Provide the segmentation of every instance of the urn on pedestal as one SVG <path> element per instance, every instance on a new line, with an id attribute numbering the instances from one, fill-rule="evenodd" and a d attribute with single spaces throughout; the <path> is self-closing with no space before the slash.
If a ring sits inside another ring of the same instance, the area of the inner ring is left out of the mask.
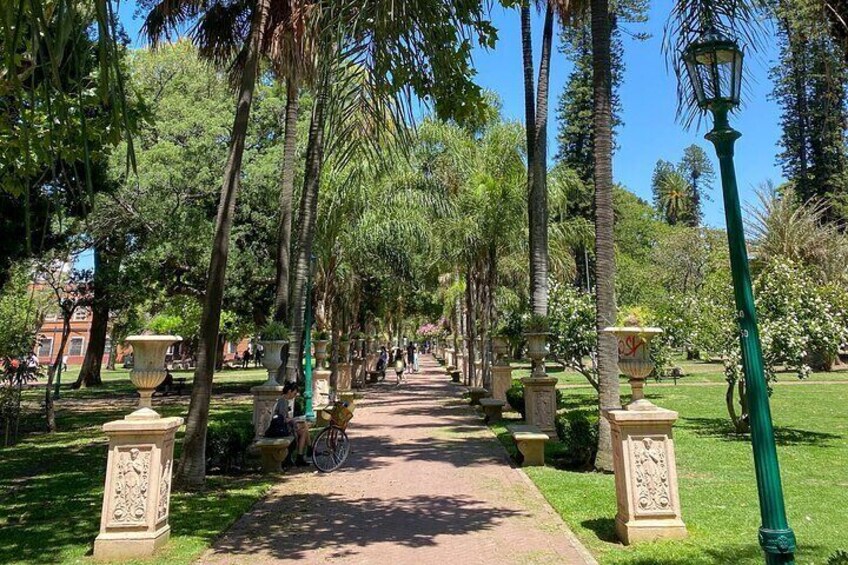
<path id="1" fill-rule="evenodd" d="M 156 387 L 162 383 L 166 377 L 167 373 L 165 366 L 165 355 L 168 348 L 175 343 L 183 340 L 180 336 L 168 335 L 134 335 L 126 338 L 126 342 L 133 346 L 133 368 L 130 372 L 130 379 L 140 393 L 139 408 L 152 408 L 152 396 Z"/>
<path id="2" fill-rule="evenodd" d="M 655 366 L 650 357 L 650 340 L 663 331 L 658 328 L 623 326 L 606 328 L 601 331 L 615 334 L 619 345 L 619 368 L 629 379 L 632 389 L 632 401 L 622 409 L 607 411 L 604 415 L 610 423 L 613 448 L 613 460 L 617 501 L 616 533 L 624 545 L 642 541 L 687 537 L 687 531 L 681 517 L 672 426 L 678 416 L 676 412 L 658 407 L 643 397 L 643 385 Z"/>
<path id="3" fill-rule="evenodd" d="M 169 540 L 169 515 L 175 431 L 184 423 L 181 417 L 163 418 L 150 407 L 152 393 L 165 377 L 164 361 L 167 347 L 182 339 L 177 336 L 150 335 L 146 336 L 132 336 L 126 340 L 133 345 L 134 365 L 130 378 L 141 394 L 140 408 L 123 419 L 105 423 L 103 430 L 109 438 L 109 447 L 100 531 L 94 543 L 94 558 L 100 560 L 118 561 L 147 557 Z"/>
<path id="4" fill-rule="evenodd" d="M 555 433 L 556 401 L 556 378 L 547 376 L 545 370 L 545 358 L 548 353 L 547 343 L 548 331 L 548 322 L 545 316 L 535 315 L 530 318 L 525 326 L 525 336 L 528 346 L 528 355 L 534 363 L 530 378 L 522 378 L 525 391 L 526 422 L 537 426 L 544 432 Z"/>

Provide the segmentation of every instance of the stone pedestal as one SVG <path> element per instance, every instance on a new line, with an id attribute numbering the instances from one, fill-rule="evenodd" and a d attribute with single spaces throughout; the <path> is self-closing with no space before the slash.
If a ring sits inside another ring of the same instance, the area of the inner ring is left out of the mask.
<path id="1" fill-rule="evenodd" d="M 467 373 L 466 369 L 465 356 L 462 352 L 457 352 L 455 356 L 456 358 L 456 363 L 455 365 L 460 373 L 463 380 L 466 378 Z"/>
<path id="2" fill-rule="evenodd" d="M 453 348 L 447 348 L 445 351 L 445 361 L 447 366 L 451 366 L 456 367 L 455 361 L 454 350 Z"/>
<path id="3" fill-rule="evenodd" d="M 523 378 L 526 419 L 527 424 L 537 426 L 543 433 L 555 433 L 556 398 L 555 389 L 557 381 L 556 377 L 530 377 Z"/>
<path id="4" fill-rule="evenodd" d="M 169 539 L 170 527 L 168 522 L 172 475 L 174 436 L 184 419 L 177 417 L 163 418 L 148 408 L 143 408 L 120 420 L 107 422 L 102 429 L 110 439 L 100 532 L 94 542 L 94 556 L 97 560 L 120 561 L 149 557 Z"/>
<path id="5" fill-rule="evenodd" d="M 313 371 L 313 406 L 318 407 L 326 405 L 329 401 L 330 386 L 329 382 L 331 371 L 323 369 Z"/>
<path id="6" fill-rule="evenodd" d="M 276 403 L 282 395 L 283 386 L 275 385 L 265 384 L 250 388 L 253 395 L 253 412 L 252 421 L 254 428 L 254 441 L 258 440 L 263 437 L 270 423 L 274 407 Z"/>
<path id="7" fill-rule="evenodd" d="M 492 375 L 492 381 L 491 390 L 493 399 L 506 401 L 506 392 L 512 385 L 512 368 L 508 365 L 504 366 L 498 365 L 494 365 L 491 367 Z"/>
<path id="8" fill-rule="evenodd" d="M 351 391 L 352 380 L 351 371 L 351 365 L 348 363 L 339 363 L 337 366 L 337 376 L 336 391 L 339 393 L 347 392 Z"/>
<path id="9" fill-rule="evenodd" d="M 363 370 L 364 360 L 360 358 L 354 358 L 352 364 L 352 386 L 355 388 L 360 388 L 364 386 L 365 380 L 363 374 Z"/>
<path id="10" fill-rule="evenodd" d="M 637 409 L 609 410 L 605 415 L 611 426 L 617 505 L 615 526 L 618 537 L 626 545 L 641 541 L 683 538 L 687 536 L 686 527 L 681 518 L 672 427 L 678 416 L 676 412 L 650 405 L 640 404 Z"/>

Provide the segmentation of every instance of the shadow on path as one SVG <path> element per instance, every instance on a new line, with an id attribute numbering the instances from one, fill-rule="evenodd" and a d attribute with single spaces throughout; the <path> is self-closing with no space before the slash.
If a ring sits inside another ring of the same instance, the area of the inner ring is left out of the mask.
<path id="1" fill-rule="evenodd" d="M 308 552 L 319 551 L 330 559 L 358 554 L 357 548 L 379 543 L 390 543 L 412 548 L 435 546 L 437 536 L 448 535 L 459 536 L 492 528 L 498 523 L 520 513 L 506 508 L 494 508 L 472 498 L 460 496 L 446 497 L 420 496 L 398 499 L 363 498 L 354 502 L 334 495 L 297 494 L 284 496 L 258 504 L 244 521 L 238 523 L 238 530 L 252 534 L 242 537 L 237 530 L 216 545 L 216 553 L 247 553 L 263 551 L 278 559 L 306 559 Z"/>

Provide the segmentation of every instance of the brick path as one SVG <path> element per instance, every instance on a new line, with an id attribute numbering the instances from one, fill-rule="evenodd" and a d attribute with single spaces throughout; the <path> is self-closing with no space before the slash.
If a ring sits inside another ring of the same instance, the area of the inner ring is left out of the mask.
<path id="1" fill-rule="evenodd" d="M 287 474 L 265 499 L 256 504 L 200 559 L 200 563 L 245 564 L 297 562 L 305 563 L 394 564 L 416 563 L 442 565 L 450 562 L 466 564 L 589 564 L 593 561 L 522 471 L 510 466 L 504 451 L 489 430 L 481 424 L 481 418 L 459 400 L 461 388 L 451 384 L 430 356 L 422 356 L 422 374 L 409 376 L 408 384 L 398 389 L 389 384 L 371 387 L 357 405 L 349 430 L 353 452 L 343 468 L 326 476 L 310 470 Z"/>

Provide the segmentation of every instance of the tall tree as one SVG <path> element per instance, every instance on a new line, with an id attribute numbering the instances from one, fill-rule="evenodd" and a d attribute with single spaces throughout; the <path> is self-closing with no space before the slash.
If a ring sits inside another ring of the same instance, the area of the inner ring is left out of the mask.
<path id="1" fill-rule="evenodd" d="M 230 243 L 230 233 L 232 228 L 250 112 L 259 64 L 261 42 L 263 41 L 270 0 L 258 0 L 251 15 L 250 30 L 240 54 L 244 61 L 237 94 L 237 103 L 218 208 L 200 326 L 200 335 L 197 359 L 183 450 L 177 470 L 175 481 L 189 487 L 201 486 L 205 480 L 205 458 L 206 437 L 212 382 L 216 362 L 224 287 Z M 148 34 L 156 41 L 166 28 L 148 17 L 146 25 Z"/>
<path id="2" fill-rule="evenodd" d="M 583 182 L 590 186 L 593 179 L 594 159 L 593 140 L 593 81 L 591 31 L 589 23 L 585 22 L 573 27 L 567 27 L 562 30 L 560 51 L 572 62 L 573 67 L 558 101 L 557 111 L 558 125 L 557 138 L 558 148 L 556 160 L 577 172 Z M 621 31 L 616 24 L 611 31 L 612 115 L 614 137 L 616 128 L 621 125 L 621 104 L 618 91 L 622 82 L 624 68 L 623 57 L 623 44 L 620 37 Z M 584 216 L 590 219 L 592 205 L 589 201 L 585 206 L 588 213 Z"/>
<path id="3" fill-rule="evenodd" d="M 528 186 L 529 250 L 531 308 L 535 314 L 547 315 L 548 258 L 547 207 L 547 126 L 550 62 L 553 38 L 554 2 L 544 2 L 545 17 L 543 27 L 538 83 L 534 84 L 533 52 L 530 5 L 525 1 L 520 8 L 524 86 L 528 168 L 527 182 Z"/>
<path id="4" fill-rule="evenodd" d="M 785 174 L 795 185 L 795 193 L 802 203 L 816 196 L 828 199 L 833 203 L 825 217 L 830 220 L 844 220 L 848 215 L 848 151 L 846 147 L 846 124 L 848 120 L 845 103 L 848 74 L 842 52 L 835 42 L 818 23 L 817 12 L 810 13 L 807 3 L 796 0 L 787 0 L 778 4 L 776 11 L 779 27 L 780 62 L 770 72 L 775 84 L 773 95 L 782 108 L 781 126 L 783 130 L 780 143 L 783 150 L 777 158 Z"/>
<path id="5" fill-rule="evenodd" d="M 617 313 L 615 290 L 615 262 L 612 155 L 613 148 L 612 133 L 612 92 L 611 15 L 608 0 L 591 0 L 591 14 L 593 86 L 593 133 L 594 159 L 593 178 L 595 190 L 595 240 L 596 280 L 595 290 L 596 304 L 596 326 L 598 330 L 615 324 Z M 598 331 L 597 361 L 600 411 L 621 407 L 617 358 L 618 352 L 617 343 L 614 335 Z M 599 425 L 598 453 L 595 464 L 596 468 L 603 471 L 612 471 L 612 443 L 609 422 L 601 417 Z"/>
<path id="6" fill-rule="evenodd" d="M 707 191 L 711 190 L 715 181 L 715 171 L 711 161 L 704 150 L 700 146 L 693 144 L 685 148 L 683 157 L 677 168 L 678 173 L 685 179 L 689 186 L 691 206 L 687 223 L 690 227 L 698 227 L 703 217 L 702 203 L 703 199 L 708 198 Z"/>

